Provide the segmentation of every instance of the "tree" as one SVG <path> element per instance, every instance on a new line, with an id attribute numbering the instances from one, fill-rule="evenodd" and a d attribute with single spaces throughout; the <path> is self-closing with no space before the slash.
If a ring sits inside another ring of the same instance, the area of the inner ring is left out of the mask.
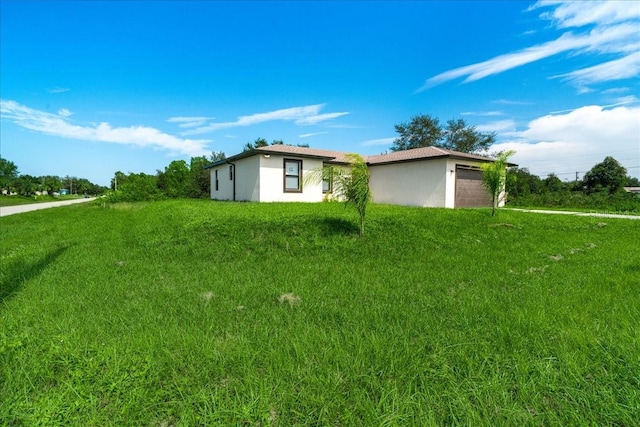
<path id="1" fill-rule="evenodd" d="M 207 198 L 210 194 L 210 176 L 209 171 L 204 167 L 209 163 L 207 158 L 203 156 L 199 157 L 192 157 L 190 161 L 190 180 L 187 193 L 188 197 L 195 198 Z"/>
<path id="2" fill-rule="evenodd" d="M 21 175 L 17 178 L 16 178 L 13 185 L 16 192 L 20 195 L 26 196 L 30 195 L 35 192 L 38 187 L 38 179 L 29 175 Z"/>
<path id="3" fill-rule="evenodd" d="M 563 183 L 555 173 L 551 173 L 542 181 L 546 190 L 549 192 L 557 192 L 562 191 L 564 186 Z"/>
<path id="4" fill-rule="evenodd" d="M 266 139 L 262 138 L 257 138 L 253 143 L 247 142 L 249 143 L 246 143 L 243 149 L 243 151 L 249 151 L 257 148 L 264 147 L 269 145 Z"/>
<path id="5" fill-rule="evenodd" d="M 500 201 L 500 196 L 503 192 L 505 187 L 506 172 L 506 168 L 508 164 L 508 158 L 515 154 L 515 151 L 510 150 L 500 154 L 493 162 L 487 163 L 483 163 L 481 167 L 483 171 L 483 184 L 492 196 L 492 216 L 495 216 L 496 209 Z"/>
<path id="6" fill-rule="evenodd" d="M 42 176 L 43 184 L 43 190 L 46 191 L 50 195 L 59 191 L 62 187 L 62 179 L 57 176 Z"/>
<path id="7" fill-rule="evenodd" d="M 359 215 L 360 223 L 360 235 L 363 236 L 365 234 L 364 225 L 366 210 L 367 206 L 371 199 L 371 194 L 369 186 L 369 172 L 365 160 L 360 156 L 356 154 L 351 154 L 347 156 L 351 163 L 351 171 L 347 178 L 344 188 L 347 204 L 352 204 L 356 209 Z"/>
<path id="8" fill-rule="evenodd" d="M 0 189 L 9 189 L 13 185 L 13 181 L 19 176 L 18 167 L 12 162 L 0 157 Z"/>
<path id="9" fill-rule="evenodd" d="M 306 176 L 305 183 L 315 183 L 319 184 L 325 181 L 331 182 L 334 194 L 339 198 L 343 199 L 347 205 L 353 205 L 358 213 L 359 217 L 360 231 L 360 235 L 364 237 L 365 231 L 364 226 L 367 206 L 371 199 L 371 194 L 369 186 L 369 173 L 367 165 L 364 159 L 359 154 L 348 154 L 347 157 L 350 163 L 350 169 L 329 165 L 313 171 Z"/>
<path id="10" fill-rule="evenodd" d="M 221 151 L 219 152 L 213 152 L 213 150 L 211 154 L 209 157 L 210 162 L 214 162 L 226 159 L 226 157 L 225 153 Z"/>
<path id="11" fill-rule="evenodd" d="M 395 126 L 395 131 L 400 135 L 393 143 L 392 151 L 399 151 L 422 147 L 433 146 L 437 146 L 443 135 L 443 130 L 438 119 L 427 115 L 418 115 L 411 118 L 410 122 L 397 124 Z"/>
<path id="12" fill-rule="evenodd" d="M 531 174 L 527 168 L 516 168 L 518 167 L 507 170 L 505 186 L 509 200 L 515 199 L 533 194 L 538 194 L 541 192 L 542 184 L 541 180 L 537 175 Z"/>
<path id="13" fill-rule="evenodd" d="M 131 172 L 129 175 L 125 175 L 120 172 L 122 175 L 118 177 L 118 190 L 115 199 L 117 201 L 130 201 L 128 202 L 155 200 L 163 198 L 163 196 L 158 187 L 158 178 L 154 175 L 149 175 L 142 173 L 136 174 Z"/>
<path id="14" fill-rule="evenodd" d="M 158 186 L 169 198 L 177 198 L 186 197 L 190 179 L 190 168 L 184 160 L 174 160 L 165 168 L 164 172 L 158 172 Z"/>
<path id="15" fill-rule="evenodd" d="M 597 164 L 589 171 L 584 175 L 583 180 L 584 188 L 587 193 L 601 192 L 607 192 L 613 194 L 621 190 L 627 181 L 626 169 L 616 160 L 612 157 L 608 156 L 601 163 Z"/>
<path id="16" fill-rule="evenodd" d="M 444 135 L 444 142 L 439 146 L 445 149 L 468 153 L 482 151 L 486 151 L 495 141 L 495 133 L 484 133 L 476 131 L 474 126 L 467 125 L 463 119 L 452 120 L 448 121 L 443 133 Z"/>
<path id="17" fill-rule="evenodd" d="M 467 124 L 463 119 L 450 119 L 444 128 L 438 118 L 423 114 L 412 117 L 409 122 L 395 125 L 395 129 L 399 136 L 393 143 L 391 151 L 397 151 L 430 146 L 451 150 L 470 153 L 471 152 L 486 151 L 495 141 L 495 133 L 486 133 L 477 131 L 475 127 Z"/>

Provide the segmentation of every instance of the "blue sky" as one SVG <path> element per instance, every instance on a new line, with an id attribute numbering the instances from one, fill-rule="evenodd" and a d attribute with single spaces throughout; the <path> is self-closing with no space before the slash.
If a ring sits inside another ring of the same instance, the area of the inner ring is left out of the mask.
<path id="1" fill-rule="evenodd" d="M 0 1 L 0 94 L 1 100 L 0 155 L 16 163 L 22 174 L 76 176 L 107 186 L 115 171 L 154 173 L 174 160 L 221 151 L 232 156 L 257 137 L 369 155 L 387 151 L 396 135 L 393 126 L 418 114 L 429 114 L 441 119 L 462 118 L 482 131 L 496 131 L 498 138 L 493 150 L 516 149 L 513 161 L 542 177 L 552 172 L 569 181 L 610 155 L 619 160 L 632 176 L 640 177 L 640 2 L 508 2 L 504 1 L 330 2 L 174 2 Z"/>

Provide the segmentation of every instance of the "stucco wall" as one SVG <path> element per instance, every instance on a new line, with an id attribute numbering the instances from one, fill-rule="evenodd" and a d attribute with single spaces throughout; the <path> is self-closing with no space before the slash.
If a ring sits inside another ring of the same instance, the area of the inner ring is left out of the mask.
<path id="1" fill-rule="evenodd" d="M 233 187 L 232 182 L 229 178 L 229 164 L 224 164 L 210 169 L 211 199 L 218 200 L 233 200 Z M 216 190 L 215 177 L 217 170 L 218 174 L 218 190 Z"/>
<path id="2" fill-rule="evenodd" d="M 370 166 L 370 186 L 374 203 L 379 203 L 426 207 L 445 207 L 447 192 L 447 159 L 434 159 L 432 160 L 425 160 Z"/>
<path id="3" fill-rule="evenodd" d="M 246 158 L 240 159 L 234 162 L 235 184 L 235 201 L 259 201 L 259 184 L 258 176 L 259 162 L 258 155 Z M 210 169 L 211 191 L 211 198 L 215 200 L 234 200 L 234 182 L 229 175 L 230 164 L 226 163 Z M 218 190 L 215 189 L 215 177 L 216 169 L 218 172 Z"/>
<path id="4" fill-rule="evenodd" d="M 253 156 L 259 159 L 260 165 L 260 201 L 267 202 L 290 202 L 294 201 L 303 202 L 317 202 L 322 201 L 322 187 L 321 183 L 305 183 L 302 193 L 292 192 L 284 192 L 283 186 L 284 174 L 284 158 L 291 159 L 302 160 L 302 177 L 303 181 L 310 171 L 321 168 L 323 164 L 322 160 L 298 157 L 290 155 L 285 156 L 272 154 L 267 157 L 263 155 Z"/>
<path id="5" fill-rule="evenodd" d="M 261 186 L 259 170 L 260 164 L 260 160 L 258 155 L 247 157 L 234 162 L 236 166 L 236 201 L 261 201 L 260 196 L 260 190 Z"/>

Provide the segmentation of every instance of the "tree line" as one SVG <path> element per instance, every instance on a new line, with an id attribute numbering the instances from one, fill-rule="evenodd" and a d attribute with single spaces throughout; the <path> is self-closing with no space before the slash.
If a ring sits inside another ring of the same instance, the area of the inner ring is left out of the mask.
<path id="1" fill-rule="evenodd" d="M 581 179 L 570 182 L 564 182 L 553 173 L 544 178 L 531 174 L 527 168 L 512 168 L 507 170 L 506 181 L 507 203 L 512 206 L 524 206 L 578 208 L 606 209 L 621 211 L 640 211 L 640 196 L 625 191 L 623 187 L 640 187 L 640 180 L 628 175 L 626 169 L 613 157 L 607 156 L 603 161 L 593 166 Z"/>
<path id="2" fill-rule="evenodd" d="M 59 194 L 63 189 L 67 190 L 70 194 L 82 194 L 99 195 L 105 192 L 107 188 L 90 182 L 88 179 L 69 176 L 62 177 L 50 175 L 42 176 L 34 176 L 26 174 L 20 174 L 18 167 L 15 163 L 6 159 L 0 157 L 0 191 L 4 194 L 17 194 L 23 196 L 29 196 L 37 194 L 46 194 L 50 195 Z"/>
<path id="3" fill-rule="evenodd" d="M 214 152 L 209 156 L 192 157 L 188 163 L 184 160 L 174 160 L 162 170 L 157 170 L 156 174 L 134 173 L 126 174 L 120 171 L 116 171 L 110 185 L 111 189 L 107 194 L 107 199 L 112 202 L 127 201 L 131 202 L 138 201 L 149 201 L 170 198 L 210 198 L 210 181 L 209 172 L 205 167 L 212 162 L 225 159 L 224 152 Z"/>

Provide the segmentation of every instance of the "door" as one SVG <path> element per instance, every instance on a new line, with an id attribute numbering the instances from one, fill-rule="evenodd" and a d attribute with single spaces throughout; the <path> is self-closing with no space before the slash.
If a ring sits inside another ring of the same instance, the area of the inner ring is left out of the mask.
<path id="1" fill-rule="evenodd" d="M 483 176 L 481 169 L 462 166 L 456 166 L 455 199 L 455 207 L 491 207 L 492 203 L 491 196 L 482 184 Z"/>

